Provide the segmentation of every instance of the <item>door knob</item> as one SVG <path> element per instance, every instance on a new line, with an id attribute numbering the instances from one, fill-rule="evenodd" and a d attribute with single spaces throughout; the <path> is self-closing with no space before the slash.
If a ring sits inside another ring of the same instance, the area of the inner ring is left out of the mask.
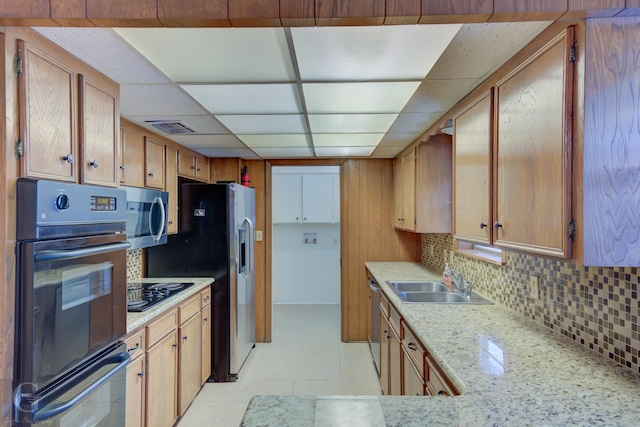
<path id="1" fill-rule="evenodd" d="M 73 155 L 71 154 L 67 154 L 66 156 L 62 157 L 62 160 L 66 161 L 71 164 L 73 163 Z"/>
<path id="2" fill-rule="evenodd" d="M 91 162 L 88 164 L 94 168 L 98 168 L 99 164 L 98 164 L 97 160 L 95 160 Z"/>
<path id="3" fill-rule="evenodd" d="M 480 228 L 483 229 L 487 227 L 487 226 L 488 225 L 483 222 L 480 223 Z"/>

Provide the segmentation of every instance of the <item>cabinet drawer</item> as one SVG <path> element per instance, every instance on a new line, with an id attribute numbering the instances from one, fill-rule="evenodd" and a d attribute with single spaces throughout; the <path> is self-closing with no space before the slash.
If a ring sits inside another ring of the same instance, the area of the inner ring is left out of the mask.
<path id="1" fill-rule="evenodd" d="M 427 356 L 428 376 L 427 384 L 432 395 L 440 395 L 453 396 L 458 394 L 447 379 L 445 374 L 441 370 L 438 364 L 434 360 Z"/>
<path id="2" fill-rule="evenodd" d="M 200 311 L 200 298 L 199 294 L 191 297 L 185 301 L 179 304 L 178 308 L 179 314 L 179 324 L 181 325 L 190 318 L 194 315 Z"/>
<path id="3" fill-rule="evenodd" d="M 380 292 L 381 297 L 380 298 L 380 307 L 385 317 L 389 317 L 389 301 L 384 292 Z"/>
<path id="4" fill-rule="evenodd" d="M 400 315 L 393 305 L 393 304 L 389 303 L 389 320 L 392 327 L 393 327 L 400 338 L 404 338 L 400 331 L 401 320 L 401 316 Z"/>
<path id="5" fill-rule="evenodd" d="M 200 293 L 201 299 L 201 307 L 203 308 L 210 304 L 211 302 L 211 287 L 208 287 Z"/>
<path id="6" fill-rule="evenodd" d="M 144 354 L 145 348 L 145 329 L 140 330 L 132 333 L 125 337 L 124 340 L 126 344 L 126 348 L 133 361 L 138 357 Z"/>
<path id="7" fill-rule="evenodd" d="M 150 323 L 147 327 L 147 347 L 150 348 L 168 334 L 176 330 L 178 326 L 178 311 L 174 308 L 160 318 Z"/>
<path id="8" fill-rule="evenodd" d="M 424 346 L 411 330 L 407 326 L 403 321 L 403 343 L 408 355 L 416 366 L 416 367 L 421 375 L 426 378 L 424 370 L 427 352 Z"/>

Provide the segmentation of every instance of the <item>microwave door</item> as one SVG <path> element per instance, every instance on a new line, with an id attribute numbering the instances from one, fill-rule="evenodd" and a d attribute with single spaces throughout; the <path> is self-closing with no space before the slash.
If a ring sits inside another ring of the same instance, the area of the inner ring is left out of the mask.
<path id="1" fill-rule="evenodd" d="M 163 201 L 160 197 L 156 197 L 152 203 L 149 212 L 149 228 L 150 234 L 153 238 L 154 241 L 159 242 L 165 230 L 166 215 L 165 208 Z"/>

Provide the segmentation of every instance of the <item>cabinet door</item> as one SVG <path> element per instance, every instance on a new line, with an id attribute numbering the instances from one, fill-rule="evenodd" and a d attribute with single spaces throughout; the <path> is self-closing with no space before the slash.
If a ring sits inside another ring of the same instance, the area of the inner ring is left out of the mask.
<path id="1" fill-rule="evenodd" d="M 387 319 L 381 308 L 380 313 L 380 368 L 380 380 L 382 392 L 386 395 L 389 394 L 389 346 L 391 334 L 391 328 Z"/>
<path id="2" fill-rule="evenodd" d="M 126 132 L 124 127 L 120 125 L 120 134 L 118 154 L 119 183 L 123 184 L 126 183 Z"/>
<path id="3" fill-rule="evenodd" d="M 146 391 L 147 402 L 146 427 L 171 427 L 177 419 L 177 392 L 178 342 L 178 334 L 175 330 L 147 351 L 147 368 Z"/>
<path id="4" fill-rule="evenodd" d="M 420 396 L 425 395 L 425 385 L 424 380 L 415 367 L 403 347 L 402 349 L 403 365 L 403 395 Z"/>
<path id="5" fill-rule="evenodd" d="M 474 104 L 455 119 L 454 152 L 454 238 L 485 244 L 491 244 L 492 219 L 490 210 L 491 204 L 491 171 L 490 164 L 491 160 L 492 122 L 492 92 L 487 92 Z"/>
<path id="6" fill-rule="evenodd" d="M 179 175 L 191 178 L 195 177 L 195 168 L 196 170 L 195 160 L 194 156 L 183 152 L 179 152 L 178 163 L 178 173 Z"/>
<path id="7" fill-rule="evenodd" d="M 572 28 L 569 28 L 514 72 L 496 86 L 497 120 L 496 175 L 494 241 L 497 246 L 564 258 L 570 257 L 570 242 L 567 231 L 571 215 L 571 118 L 573 65 L 569 60 L 569 47 L 573 44 Z"/>
<path id="8" fill-rule="evenodd" d="M 401 395 L 402 368 L 402 354 L 399 336 L 393 328 L 390 328 L 389 349 L 389 386 L 388 395 Z"/>
<path id="9" fill-rule="evenodd" d="M 408 154 L 404 156 L 402 164 L 403 186 L 403 196 L 402 205 L 403 219 L 404 217 L 402 228 L 409 230 L 415 230 L 416 226 L 416 215 L 415 202 L 416 198 L 415 189 L 415 174 L 416 168 L 415 149 Z"/>
<path id="10" fill-rule="evenodd" d="M 337 175 L 327 174 L 310 174 L 302 176 L 302 205 L 303 203 L 302 218 L 303 222 L 308 223 L 334 223 L 335 199 L 334 182 Z"/>
<path id="11" fill-rule="evenodd" d="M 201 363 L 201 320 L 200 311 L 182 324 L 179 330 L 180 340 L 179 365 L 179 416 L 183 415 L 200 389 L 201 383 L 200 367 Z"/>
<path id="12" fill-rule="evenodd" d="M 196 179 L 205 182 L 209 182 L 209 163 L 208 159 L 196 157 L 195 162 L 196 169 L 195 176 Z"/>
<path id="13" fill-rule="evenodd" d="M 274 223 L 298 223 L 302 221 L 302 179 L 301 175 L 293 174 L 274 174 L 272 177 L 272 218 Z"/>
<path id="14" fill-rule="evenodd" d="M 145 165 L 146 169 L 145 186 L 148 187 L 162 189 L 164 188 L 164 172 L 165 168 L 164 155 L 164 145 L 160 142 L 156 141 L 149 137 L 145 137 Z"/>
<path id="15" fill-rule="evenodd" d="M 145 358 L 141 357 L 130 363 L 126 370 L 126 427 L 144 427 L 145 390 Z"/>
<path id="16" fill-rule="evenodd" d="M 135 187 L 145 187 L 145 172 L 146 168 L 145 161 L 145 137 L 139 128 L 125 124 L 123 127 L 126 140 L 124 147 L 124 172 L 122 184 Z"/>
<path id="17" fill-rule="evenodd" d="M 172 147 L 166 146 L 165 191 L 167 191 L 169 196 L 168 200 L 167 215 L 168 222 L 167 233 L 170 234 L 174 234 L 178 232 L 178 190 L 177 167 L 178 151 Z"/>
<path id="18" fill-rule="evenodd" d="M 393 164 L 393 226 L 400 229 L 404 223 L 403 187 L 403 180 L 404 178 L 402 165 L 403 159 L 401 158 L 395 158 Z"/>
<path id="19" fill-rule="evenodd" d="M 76 155 L 77 135 L 75 119 L 76 109 L 75 74 L 72 70 L 52 56 L 18 40 L 18 54 L 23 62 L 23 72 L 18 79 L 19 117 L 20 137 L 23 143 L 24 154 L 21 158 L 21 175 L 73 182 L 77 181 Z"/>
<path id="20" fill-rule="evenodd" d="M 107 86 L 80 74 L 79 79 L 80 105 L 79 112 L 80 142 L 82 157 L 80 170 L 82 183 L 116 187 L 119 183 L 119 178 L 117 161 L 119 128 L 119 86 L 114 83 Z"/>
<path id="21" fill-rule="evenodd" d="M 211 333 L 211 305 L 206 305 L 201 311 L 201 320 L 202 324 L 201 329 L 201 373 L 200 384 L 203 384 L 207 381 L 211 374 L 211 355 L 212 351 L 211 344 L 212 340 Z"/>

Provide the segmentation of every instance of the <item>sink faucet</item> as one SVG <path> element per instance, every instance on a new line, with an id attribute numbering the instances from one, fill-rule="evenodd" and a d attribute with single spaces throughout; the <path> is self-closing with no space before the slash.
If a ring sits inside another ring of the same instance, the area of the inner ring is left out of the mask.
<path id="1" fill-rule="evenodd" d="M 468 281 L 464 280 L 462 273 L 456 270 L 451 270 L 452 275 L 452 279 L 456 287 L 458 292 L 464 295 L 471 299 L 471 285 Z"/>

